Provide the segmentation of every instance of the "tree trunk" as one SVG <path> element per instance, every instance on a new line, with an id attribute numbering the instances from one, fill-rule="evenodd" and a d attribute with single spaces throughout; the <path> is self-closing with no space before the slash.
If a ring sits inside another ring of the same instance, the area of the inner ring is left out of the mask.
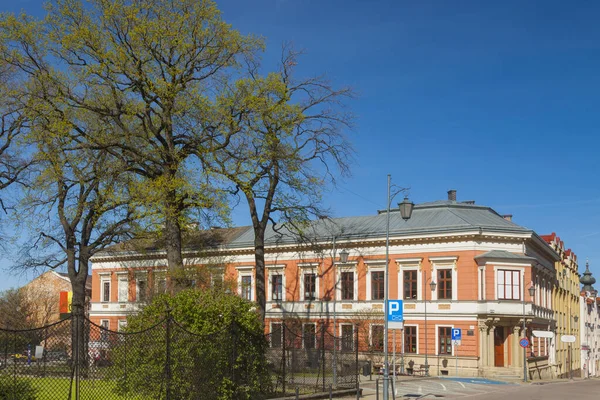
<path id="1" fill-rule="evenodd" d="M 76 270 L 75 260 L 69 260 L 68 265 L 68 271 L 73 293 L 71 308 L 72 318 L 71 329 L 72 359 L 79 375 L 80 376 L 87 376 L 87 349 L 88 337 L 85 320 L 86 310 L 86 283 L 88 271 L 88 260 L 83 260 L 80 254 L 79 261 L 79 269 Z"/>
<path id="2" fill-rule="evenodd" d="M 166 205 L 164 235 L 168 270 L 171 277 L 170 286 L 170 292 L 176 292 L 181 287 L 185 287 L 185 283 L 181 281 L 184 279 L 184 274 L 181 273 L 183 269 L 182 241 L 181 216 L 181 209 L 175 192 L 172 191 L 167 194 Z"/>
<path id="3" fill-rule="evenodd" d="M 266 308 L 265 270 L 265 261 L 264 238 L 264 229 L 258 228 L 254 228 L 255 236 L 254 244 L 255 250 L 255 262 L 256 266 L 255 270 L 256 288 L 256 302 L 257 300 L 261 320 L 264 328 L 265 324 Z"/>

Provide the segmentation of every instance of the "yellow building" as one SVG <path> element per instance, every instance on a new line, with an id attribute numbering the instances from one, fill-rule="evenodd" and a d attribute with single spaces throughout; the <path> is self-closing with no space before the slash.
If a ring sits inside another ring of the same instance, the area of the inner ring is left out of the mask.
<path id="1" fill-rule="evenodd" d="M 561 259 L 556 264 L 556 279 L 552 305 L 556 326 L 554 331 L 555 335 L 553 342 L 554 350 L 554 359 L 549 361 L 554 364 L 556 376 L 564 378 L 580 376 L 581 372 L 580 347 L 580 331 L 579 326 L 580 312 L 579 299 L 580 295 L 578 266 L 577 257 L 570 249 L 565 249 L 564 244 L 556 234 L 541 236 L 559 255 Z M 564 336 L 575 336 L 575 342 L 569 344 L 560 339 Z"/>

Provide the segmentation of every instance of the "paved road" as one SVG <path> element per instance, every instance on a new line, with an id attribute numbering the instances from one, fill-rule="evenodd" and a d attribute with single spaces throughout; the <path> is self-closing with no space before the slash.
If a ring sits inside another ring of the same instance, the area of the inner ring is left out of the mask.
<path id="1" fill-rule="evenodd" d="M 432 378 L 430 379 L 411 379 L 398 381 L 395 389 L 396 399 L 413 398 L 420 398 L 427 399 L 442 398 L 449 399 L 488 393 L 495 391 L 505 391 L 517 388 L 519 385 L 505 384 L 498 384 L 492 381 L 479 379 L 462 379 L 456 380 Z M 364 382 L 360 384 L 363 389 L 363 399 L 370 400 L 376 400 L 376 385 L 372 382 Z M 380 381 L 379 395 L 379 399 L 382 399 L 382 388 Z"/>
<path id="2" fill-rule="evenodd" d="M 566 400 L 570 399 L 587 400 L 598 399 L 600 396 L 600 380 L 593 379 L 591 380 L 581 380 L 551 383 L 540 385 L 521 385 L 515 390 L 510 393 L 510 400 Z M 489 393 L 470 397 L 464 400 L 506 400 L 506 393 L 489 392 Z"/>
<path id="3" fill-rule="evenodd" d="M 495 384 L 489 381 L 463 379 L 455 380 L 431 378 L 433 379 L 406 380 L 399 382 L 396 389 L 396 400 L 413 399 L 421 399 L 426 400 L 439 399 L 490 400 L 506 400 L 509 396 L 511 400 L 559 400 L 576 399 L 580 400 L 595 399 L 600 398 L 600 380 L 586 380 L 564 381 L 542 384 Z M 362 400 L 376 400 L 376 391 L 374 382 L 362 382 L 363 394 Z M 382 392 L 380 384 L 379 399 L 382 399 Z"/>

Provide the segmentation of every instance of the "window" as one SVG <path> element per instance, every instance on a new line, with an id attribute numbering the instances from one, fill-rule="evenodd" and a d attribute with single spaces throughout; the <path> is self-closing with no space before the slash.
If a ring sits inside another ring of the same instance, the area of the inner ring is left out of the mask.
<path id="1" fill-rule="evenodd" d="M 450 355 L 452 354 L 451 327 L 439 327 L 438 329 L 439 349 L 439 353 L 437 353 L 441 355 L 443 354 Z"/>
<path id="2" fill-rule="evenodd" d="M 341 272 L 341 278 L 340 276 L 341 284 L 341 300 L 354 300 L 354 272 Z"/>
<path id="3" fill-rule="evenodd" d="M 137 287 L 136 300 L 139 302 L 145 302 L 147 298 L 147 281 L 145 277 L 138 277 L 137 280 Z"/>
<path id="4" fill-rule="evenodd" d="M 373 349 L 376 350 L 383 350 L 384 338 L 384 326 L 382 325 L 372 325 L 371 330 L 371 344 Z"/>
<path id="5" fill-rule="evenodd" d="M 221 271 L 212 271 L 211 274 L 211 287 L 214 288 L 218 289 L 222 289 L 224 281 L 223 274 Z"/>
<path id="6" fill-rule="evenodd" d="M 275 274 L 271 275 L 271 300 L 280 300 L 280 302 L 283 298 L 283 276 L 279 274 Z"/>
<path id="7" fill-rule="evenodd" d="M 126 275 L 122 275 L 118 277 L 118 301 L 121 302 L 127 302 L 128 300 L 128 285 L 129 283 L 128 278 Z"/>
<path id="8" fill-rule="evenodd" d="M 100 332 L 100 339 L 101 341 L 105 341 L 108 340 L 108 336 L 109 332 L 108 331 L 110 328 L 109 320 L 101 320 L 100 326 L 104 329 L 101 329 Z"/>
<path id="9" fill-rule="evenodd" d="M 371 271 L 371 300 L 383 300 L 385 296 L 385 280 L 384 271 Z"/>
<path id="10" fill-rule="evenodd" d="M 510 270 L 497 270 L 497 298 L 504 300 L 520 300 L 520 271 Z"/>
<path id="11" fill-rule="evenodd" d="M 352 351 L 354 347 L 354 329 L 353 325 L 345 324 L 341 324 L 341 351 Z"/>
<path id="12" fill-rule="evenodd" d="M 241 286 L 240 290 L 242 298 L 248 300 L 252 301 L 252 276 L 250 275 L 245 275 L 241 277 Z"/>
<path id="13" fill-rule="evenodd" d="M 316 274 L 314 273 L 305 273 L 304 276 L 304 300 L 308 301 L 317 299 L 316 298 Z"/>
<path id="14" fill-rule="evenodd" d="M 282 346 L 282 324 L 280 323 L 272 323 L 271 326 L 271 337 L 270 335 L 271 343 L 271 347 L 274 348 L 281 348 Z"/>
<path id="15" fill-rule="evenodd" d="M 316 325 L 313 323 L 303 324 L 303 344 L 305 349 L 314 349 L 316 346 Z"/>
<path id="16" fill-rule="evenodd" d="M 102 301 L 105 302 L 109 302 L 110 300 L 110 280 L 103 280 L 102 283 Z"/>
<path id="17" fill-rule="evenodd" d="M 409 270 L 403 272 L 403 286 L 404 284 L 403 297 L 405 299 L 417 299 L 417 270 Z"/>
<path id="18" fill-rule="evenodd" d="M 163 275 L 158 275 L 160 276 L 156 276 L 155 283 L 155 291 L 158 293 L 165 293 L 167 285 L 166 284 L 166 277 Z"/>
<path id="19" fill-rule="evenodd" d="M 127 320 L 119 320 L 118 323 L 118 331 L 120 332 L 124 330 L 127 325 Z"/>
<path id="20" fill-rule="evenodd" d="M 417 326 L 404 326 L 404 353 L 417 353 Z"/>
<path id="21" fill-rule="evenodd" d="M 452 299 L 452 269 L 439 269 L 438 272 L 438 299 Z"/>

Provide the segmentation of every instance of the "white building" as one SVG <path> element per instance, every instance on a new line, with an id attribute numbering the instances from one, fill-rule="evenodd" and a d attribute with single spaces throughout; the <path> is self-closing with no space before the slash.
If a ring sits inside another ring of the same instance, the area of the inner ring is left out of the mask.
<path id="1" fill-rule="evenodd" d="M 589 264 L 586 263 L 586 270 L 580 280 L 581 284 L 583 285 L 580 298 L 580 306 L 581 324 L 580 328 L 581 338 L 581 357 L 582 371 L 581 376 L 585 378 L 600 376 L 600 310 L 598 306 L 599 298 L 597 297 L 598 293 L 592 285 L 596 282 L 589 270 Z"/>

